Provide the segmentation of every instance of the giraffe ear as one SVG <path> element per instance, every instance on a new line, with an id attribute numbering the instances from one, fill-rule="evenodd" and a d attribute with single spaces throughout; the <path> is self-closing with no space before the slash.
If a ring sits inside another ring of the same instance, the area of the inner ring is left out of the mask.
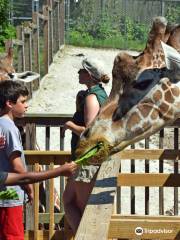
<path id="1" fill-rule="evenodd" d="M 161 43 L 164 53 L 165 57 L 166 67 L 170 70 L 174 71 L 178 71 L 179 73 L 180 69 L 180 54 L 177 50 L 161 41 Z"/>

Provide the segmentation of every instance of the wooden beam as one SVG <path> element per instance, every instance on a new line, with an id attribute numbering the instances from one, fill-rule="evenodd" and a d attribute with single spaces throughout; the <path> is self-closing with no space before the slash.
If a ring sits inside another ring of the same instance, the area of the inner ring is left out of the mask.
<path id="1" fill-rule="evenodd" d="M 126 150 L 121 151 L 123 152 L 118 153 L 118 155 L 121 160 L 132 159 L 138 159 L 159 160 L 157 159 L 162 160 L 164 159 L 169 160 L 179 160 L 180 158 L 180 150 L 168 149 L 151 149 L 153 150 L 147 149 L 130 149 Z"/>
<path id="2" fill-rule="evenodd" d="M 111 219 L 126 220 L 132 219 L 143 220 L 141 219 L 147 220 L 145 219 L 150 220 L 165 220 L 169 221 L 173 219 L 174 220 L 176 220 L 180 222 L 180 216 L 176 216 L 160 215 L 135 215 L 137 214 L 131 215 L 125 215 L 117 214 L 113 214 L 111 217 Z"/>
<path id="3" fill-rule="evenodd" d="M 180 185 L 180 174 L 174 174 L 156 173 L 143 173 L 145 174 L 139 173 L 120 173 L 118 176 L 117 181 L 117 185 L 120 186 L 146 186 L 157 187 L 161 186 L 168 187 L 179 187 Z"/>
<path id="4" fill-rule="evenodd" d="M 176 239 L 180 239 L 180 220 L 173 217 L 170 218 L 172 219 L 167 219 L 162 217 L 154 219 L 146 217 L 145 219 L 140 219 L 136 216 L 137 218 L 131 219 L 133 218 L 123 218 L 119 217 L 118 219 L 111 219 L 109 227 L 109 233 L 108 237 L 110 238 L 127 239 Z"/>
<path id="5" fill-rule="evenodd" d="M 49 165 L 52 161 L 54 164 L 55 165 L 59 165 L 63 164 L 71 159 L 71 155 L 69 151 L 42 151 L 30 150 L 26 150 L 25 153 L 26 161 L 28 165 L 32 165 L 36 163 L 42 164 L 45 165 Z"/>
<path id="6" fill-rule="evenodd" d="M 119 171 L 120 162 L 115 155 L 111 160 L 103 162 L 99 171 L 96 182 L 89 200 L 85 210 L 81 221 L 76 235 L 74 240 L 90 240 L 94 239 L 99 240 L 106 240 L 108 235 L 109 223 L 112 214 L 114 201 L 114 196 L 116 192 L 116 177 Z"/>
<path id="7" fill-rule="evenodd" d="M 39 223 L 45 224 L 43 223 L 49 223 L 49 220 L 50 216 L 49 215 L 51 214 L 47 213 L 39 213 Z M 59 223 L 62 219 L 64 215 L 63 213 L 54 213 L 54 223 Z"/>
<path id="8" fill-rule="evenodd" d="M 23 46 L 24 42 L 24 41 L 18 39 L 14 39 L 12 40 L 13 44 L 14 45 Z"/>
<path id="9" fill-rule="evenodd" d="M 166 159 L 171 160 L 178 160 L 180 156 L 180 150 L 162 150 L 164 149 L 156 150 L 143 150 L 134 149 L 130 150 L 125 150 L 113 156 L 113 159 L 116 159 L 116 161 L 122 160 L 137 159 L 144 159 L 146 158 L 150 160 Z M 70 152 L 68 151 L 37 151 L 27 150 L 29 151 L 25 151 L 25 153 L 28 164 L 33 164 L 36 162 L 43 161 L 40 163 L 45 164 L 50 164 L 50 160 L 52 157 L 55 165 L 60 164 L 61 160 L 63 164 L 66 161 L 70 160 Z"/>
<path id="10" fill-rule="evenodd" d="M 42 14 L 38 13 L 38 17 L 42 20 L 44 21 L 48 21 L 49 18 L 47 18 L 49 17 Z"/>
<path id="11" fill-rule="evenodd" d="M 49 240 L 49 231 L 47 230 L 38 230 L 38 236 L 39 238 L 37 239 L 42 240 Z M 50 239 L 55 240 L 57 240 L 64 239 L 64 235 L 62 231 L 58 230 L 56 230 L 52 238 Z M 34 240 L 34 231 L 25 231 L 24 234 L 24 239 L 27 240 Z"/>

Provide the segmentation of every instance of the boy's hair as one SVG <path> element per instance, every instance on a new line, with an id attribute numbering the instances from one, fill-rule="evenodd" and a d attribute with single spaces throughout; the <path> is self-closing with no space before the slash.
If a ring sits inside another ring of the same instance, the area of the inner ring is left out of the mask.
<path id="1" fill-rule="evenodd" d="M 6 80 L 0 82 L 0 110 L 3 110 L 6 106 L 6 101 L 8 101 L 8 100 L 14 103 L 16 103 L 18 98 L 21 96 L 28 96 L 29 93 L 27 87 L 22 83 L 18 81 Z"/>

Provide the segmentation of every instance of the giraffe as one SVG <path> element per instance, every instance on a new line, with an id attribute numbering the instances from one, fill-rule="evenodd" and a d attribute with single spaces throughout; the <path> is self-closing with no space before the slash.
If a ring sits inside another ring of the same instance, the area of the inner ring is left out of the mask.
<path id="1" fill-rule="evenodd" d="M 166 125 L 171 123 L 180 116 L 180 73 L 176 71 L 180 64 L 172 64 L 173 68 L 168 69 L 165 60 L 169 57 L 168 53 L 169 49 L 160 41 L 167 42 L 172 37 L 179 39 L 180 34 L 179 30 L 175 32 L 168 29 L 166 19 L 159 17 L 154 20 L 152 28 L 149 35 L 146 47 L 142 53 L 136 57 L 131 56 L 126 53 L 121 53 L 115 58 L 112 72 L 113 76 L 113 84 L 109 99 L 100 112 L 92 124 L 86 129 L 81 138 L 76 152 L 77 157 L 83 154 L 94 146 L 99 142 L 103 143 L 97 154 L 89 160 L 89 163 L 95 164 L 99 164 L 110 155 L 120 151 L 129 145 L 153 134 L 162 128 Z M 180 61 L 180 54 L 172 47 L 173 56 Z M 171 55 L 169 60 L 173 60 Z M 179 29 L 178 26 L 173 29 Z"/>
<path id="2" fill-rule="evenodd" d="M 15 70 L 13 66 L 13 51 L 12 47 L 9 47 L 7 51 L 7 54 L 4 56 L 0 58 L 0 81 L 5 80 L 9 80 L 13 79 L 13 78 L 15 74 Z"/>

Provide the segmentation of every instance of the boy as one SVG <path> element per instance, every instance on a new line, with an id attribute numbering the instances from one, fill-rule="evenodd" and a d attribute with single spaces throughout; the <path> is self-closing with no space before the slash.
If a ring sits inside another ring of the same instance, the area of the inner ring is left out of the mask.
<path id="1" fill-rule="evenodd" d="M 19 174 L 27 174 L 26 169 L 24 155 L 22 146 L 21 137 L 19 131 L 14 123 L 15 118 L 22 118 L 27 110 L 28 107 L 27 102 L 28 91 L 26 87 L 19 82 L 15 81 L 8 80 L 0 82 L 0 132 L 1 139 L 0 156 L 0 171 L 5 172 L 13 172 Z M 20 186 L 14 186 L 10 188 L 13 188 L 18 195 L 18 200 L 0 200 L 0 240 L 20 240 L 24 239 L 23 217 L 23 209 L 24 193 Z M 27 194 L 30 202 L 32 202 L 33 198 L 33 190 L 32 185 L 26 184 L 23 188 Z M 9 188 L 2 185 L 0 187 L 0 191 L 6 190 Z M 2 175 L 7 173 L 3 173 Z M 8 179 L 4 181 L 8 181 Z"/>

